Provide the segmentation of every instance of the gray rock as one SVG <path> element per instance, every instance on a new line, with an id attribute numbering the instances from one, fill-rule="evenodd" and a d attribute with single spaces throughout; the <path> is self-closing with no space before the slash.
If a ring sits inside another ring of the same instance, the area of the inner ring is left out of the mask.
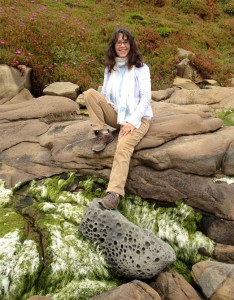
<path id="1" fill-rule="evenodd" d="M 117 210 L 113 211 L 102 209 L 96 198 L 90 205 L 79 226 L 79 229 L 85 237 L 102 246 L 106 255 L 109 265 L 118 273 L 126 277 L 144 279 L 151 278 L 162 271 L 165 267 L 174 262 L 176 258 L 174 251 L 171 246 L 160 239 L 148 230 L 142 229 L 130 222 Z"/>

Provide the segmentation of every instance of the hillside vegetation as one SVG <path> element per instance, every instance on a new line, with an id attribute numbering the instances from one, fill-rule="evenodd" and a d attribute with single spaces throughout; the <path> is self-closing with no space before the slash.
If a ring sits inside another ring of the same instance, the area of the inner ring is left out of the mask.
<path id="1" fill-rule="evenodd" d="M 176 65 L 179 61 L 177 54 L 178 47 L 193 51 L 196 55 L 193 61 L 203 77 L 215 79 L 223 86 L 228 86 L 228 79 L 234 75 L 234 1 L 196 0 L 131 0 L 127 1 L 87 0 L 83 1 L 75 0 L 0 0 L 1 35 L 0 40 L 0 63 L 15 66 L 25 64 L 33 69 L 33 91 L 35 96 L 39 96 L 46 85 L 56 81 L 69 81 L 77 84 L 84 90 L 90 87 L 97 88 L 103 81 L 103 61 L 107 44 L 114 30 L 120 26 L 125 26 L 132 32 L 137 41 L 146 63 L 151 67 L 152 89 L 161 89 L 171 86 L 176 70 Z"/>

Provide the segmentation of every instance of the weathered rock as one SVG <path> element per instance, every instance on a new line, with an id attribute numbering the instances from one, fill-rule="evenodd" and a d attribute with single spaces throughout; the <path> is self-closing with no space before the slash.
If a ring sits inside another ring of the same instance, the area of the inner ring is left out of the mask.
<path id="1" fill-rule="evenodd" d="M 78 94 L 79 86 L 70 82 L 55 82 L 46 87 L 43 91 L 44 94 L 46 95 L 61 96 L 69 98 L 73 100 L 74 100 L 77 98 Z"/>
<path id="2" fill-rule="evenodd" d="M 4 104 L 5 103 L 15 96 L 22 90 L 26 87 L 27 88 L 29 88 L 28 83 L 29 81 L 30 83 L 30 71 L 27 71 L 23 73 L 19 70 L 15 68 L 7 66 L 8 65 L 2 64 L 4 65 L 0 65 L 0 104 Z M 32 70 L 28 68 L 27 68 L 27 70 Z"/>
<path id="3" fill-rule="evenodd" d="M 185 50 L 186 49 L 178 48 L 178 57 L 181 59 L 189 58 L 188 59 L 194 56 L 195 54 L 193 52 Z"/>
<path id="4" fill-rule="evenodd" d="M 181 90 L 175 91 L 169 99 L 168 99 L 164 101 L 170 103 L 183 104 L 208 104 L 215 108 L 223 107 L 224 108 L 230 108 L 228 109 L 234 108 L 234 88 L 230 87 L 217 87 L 213 89 L 188 90 L 183 89 Z"/>
<path id="5" fill-rule="evenodd" d="M 21 103 L 25 101 L 30 101 L 34 99 L 34 98 L 28 89 L 25 88 L 23 89 L 15 96 L 10 100 L 6 103 L 8 104 L 12 104 Z"/>
<path id="6" fill-rule="evenodd" d="M 205 212 L 201 221 L 201 229 L 204 234 L 208 236 L 215 241 L 219 243 L 230 245 L 234 245 L 234 234 L 233 236 L 234 221 L 229 219 L 221 218 L 217 216 L 214 216 L 213 212 L 210 214 L 206 214 Z M 221 205 L 221 203 L 217 197 L 221 197 L 224 201 L 224 206 L 226 206 L 226 196 L 222 193 L 226 193 L 225 185 L 222 186 L 218 187 L 217 192 L 219 193 L 212 193 L 216 199 L 215 200 L 213 204 L 218 203 Z M 229 189 L 229 192 L 233 193 L 233 188 L 226 185 L 226 188 Z M 217 208 L 214 205 L 215 209 L 210 208 L 210 211 L 213 211 Z M 204 188 L 203 186 L 202 189 Z"/>
<path id="7" fill-rule="evenodd" d="M 158 293 L 162 299 L 173 300 L 200 300 L 201 298 L 192 286 L 185 280 L 183 276 L 172 270 L 173 271 L 163 272 L 159 274 L 154 282 L 150 283 L 150 286 L 154 288 Z"/>
<path id="8" fill-rule="evenodd" d="M 170 97 L 177 89 L 175 88 L 168 88 L 164 90 L 152 91 L 151 94 L 153 100 L 158 101 L 164 100 Z"/>
<path id="9" fill-rule="evenodd" d="M 228 186 L 224 184 L 218 185 L 212 181 L 215 176 L 233 175 L 234 171 L 234 148 L 233 127 L 221 128 L 222 120 L 212 117 L 212 109 L 207 105 L 197 104 L 183 105 L 153 101 L 152 106 L 154 114 L 150 129 L 147 134 L 137 146 L 131 160 L 129 176 L 126 186 L 126 191 L 131 191 L 144 198 L 149 198 L 155 201 L 172 202 L 176 199 L 182 199 L 197 209 L 202 209 L 205 216 L 202 221 L 202 229 L 210 237 L 223 244 L 234 243 L 234 238 L 230 233 L 233 211 L 233 185 Z M 79 106 L 76 102 L 64 97 L 56 96 L 44 96 L 36 99 L 14 103 L 8 103 L 0 106 L 0 133 L 2 138 L 0 157 L 1 163 L 0 178 L 5 179 L 8 187 L 13 186 L 19 181 L 26 181 L 36 178 L 46 177 L 63 172 L 74 171 L 81 175 L 94 175 L 108 180 L 111 168 L 116 145 L 118 132 L 114 131 L 115 140 L 106 147 L 105 151 L 97 154 L 92 152 L 91 148 L 94 138 L 88 117 L 79 115 Z M 147 166 L 147 178 L 155 178 L 153 183 L 150 179 L 147 185 L 140 174 L 145 172 L 144 166 Z M 169 177 L 168 168 L 173 172 Z M 182 184 L 178 177 L 184 178 Z M 171 99 L 177 90 L 166 101 Z M 160 187 L 155 182 L 161 182 Z M 223 88 L 224 93 L 227 88 Z"/>
<path id="10" fill-rule="evenodd" d="M 234 246 L 221 244 L 219 244 L 219 243 L 215 245 L 214 256 L 214 257 L 217 261 L 222 262 L 233 264 L 234 264 Z"/>
<path id="11" fill-rule="evenodd" d="M 189 79 L 194 82 L 197 83 L 199 83 L 203 81 L 202 77 L 201 77 L 196 68 L 190 61 L 188 58 L 184 58 L 178 65 L 177 63 L 177 75 L 183 78 Z"/>
<path id="12" fill-rule="evenodd" d="M 152 172 L 151 167 L 142 166 L 136 165 L 130 173 L 128 179 L 128 191 L 138 195 L 139 191 L 144 199 L 154 199 L 160 201 L 174 201 L 171 199 L 181 199 L 193 207 L 204 212 L 211 213 L 217 217 L 224 218 L 225 215 L 226 220 L 233 221 L 234 219 L 234 211 L 233 202 L 234 186 L 223 183 L 215 184 L 214 183 L 211 178 L 182 173 L 172 169 L 161 171 L 156 171 Z M 229 237 L 233 240 L 233 232 L 226 232 L 226 238 Z"/>
<path id="13" fill-rule="evenodd" d="M 192 267 L 192 275 L 195 281 L 199 286 L 202 290 L 203 294 L 208 298 L 212 300 L 218 300 L 222 299 L 225 300 L 229 300 L 233 299 L 234 293 L 234 284 L 233 286 L 234 278 L 234 264 L 226 264 L 214 261 L 204 261 L 196 264 Z"/>
<path id="14" fill-rule="evenodd" d="M 153 103 L 152 106 L 154 113 L 154 117 L 151 121 L 151 125 L 149 130 L 144 138 L 140 142 L 136 147 L 137 150 L 144 148 L 153 148 L 163 144 L 180 136 L 187 135 L 191 135 L 215 131 L 221 127 L 223 123 L 221 119 L 215 118 L 210 118 L 206 111 L 207 107 L 205 105 L 202 109 L 198 107 L 178 106 L 174 106 L 168 105 L 164 103 Z"/>
<path id="15" fill-rule="evenodd" d="M 210 85 L 208 86 L 216 87 L 221 85 L 215 80 L 210 79 L 206 79 L 205 78 L 204 83 Z"/>
<path id="16" fill-rule="evenodd" d="M 176 76 L 173 82 L 173 86 L 181 89 L 190 90 L 198 90 L 200 89 L 199 86 L 196 85 L 192 80 L 184 78 L 177 76 Z"/>
<path id="17" fill-rule="evenodd" d="M 219 172 L 225 174 L 228 168 L 229 175 L 234 175 L 234 148 L 231 146 L 234 145 L 233 139 L 234 135 L 234 127 L 226 127 L 214 133 L 201 134 L 178 137 L 177 139 L 171 141 L 164 145 L 158 147 L 137 152 L 134 157 L 145 162 L 153 168 L 159 170 L 174 169 L 186 173 L 202 175 L 208 176 L 217 174 Z M 189 125 L 183 128 L 182 123 L 179 129 L 180 122 L 175 123 L 175 131 L 180 132 L 180 129 L 184 129 L 191 132 L 196 128 L 198 134 L 199 124 L 201 125 L 201 130 L 205 131 L 204 126 L 205 125 L 211 126 L 213 121 L 215 124 L 215 119 L 211 119 L 210 124 L 207 122 L 206 125 L 198 121 L 202 119 L 191 115 L 186 115 L 183 120 Z M 171 126 L 170 121 L 168 121 L 168 126 Z"/>
<path id="18" fill-rule="evenodd" d="M 92 298 L 89 299 L 91 300 L 143 300 L 161 300 L 161 299 L 157 292 L 144 282 L 137 280 L 133 280 L 133 281 L 122 285 L 118 287 L 100 295 Z"/>
<path id="19" fill-rule="evenodd" d="M 151 278 L 162 271 L 165 267 L 175 261 L 176 257 L 173 249 L 166 243 L 157 237 L 150 231 L 142 229 L 130 222 L 117 210 L 113 211 L 107 210 L 102 208 L 96 198 L 90 205 L 79 226 L 79 230 L 82 232 L 84 236 L 90 239 L 95 243 L 99 244 L 103 248 L 110 266 L 120 274 L 125 277 L 142 279 Z"/>
<path id="20" fill-rule="evenodd" d="M 86 107 L 86 104 L 84 98 L 84 94 L 83 93 L 81 94 L 77 97 L 76 101 L 78 104 L 80 108 Z"/>
<path id="21" fill-rule="evenodd" d="M 228 81 L 230 82 L 230 87 L 234 87 L 234 78 L 232 78 Z"/>

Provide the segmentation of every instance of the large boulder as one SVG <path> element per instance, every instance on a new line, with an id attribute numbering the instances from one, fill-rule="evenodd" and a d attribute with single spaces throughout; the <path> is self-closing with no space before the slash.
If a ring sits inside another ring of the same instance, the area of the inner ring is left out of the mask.
<path id="1" fill-rule="evenodd" d="M 151 278 L 159 273 L 167 266 L 174 262 L 176 258 L 174 251 L 171 246 L 160 239 L 151 232 L 140 228 L 129 221 L 117 210 L 109 210 L 103 209 L 96 199 L 91 203 L 82 220 L 79 226 L 79 230 L 83 233 L 84 236 L 92 240 L 92 242 L 99 244 L 104 250 L 109 264 L 117 273 L 125 277 L 144 279 Z"/>

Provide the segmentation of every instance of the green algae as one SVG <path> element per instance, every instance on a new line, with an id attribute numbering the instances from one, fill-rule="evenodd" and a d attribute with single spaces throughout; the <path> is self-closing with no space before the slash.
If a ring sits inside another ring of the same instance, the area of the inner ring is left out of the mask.
<path id="1" fill-rule="evenodd" d="M 37 248 L 37 244 L 33 240 L 24 239 L 24 233 L 20 230 L 16 230 L 10 232 L 6 234 L 0 238 L 0 293 L 1 299 L 6 300 L 13 300 L 20 299 L 22 295 L 28 288 L 34 284 L 38 276 L 38 273 L 40 269 L 40 260 Z"/>
<path id="2" fill-rule="evenodd" d="M 214 242 L 203 234 L 197 230 L 197 225 L 201 219 L 201 215 L 193 210 L 193 208 L 180 201 L 175 201 L 176 207 L 165 208 L 165 207 L 156 208 L 155 204 L 150 202 L 142 201 L 140 197 L 129 196 L 121 201 L 121 204 L 119 209 L 124 216 L 140 227 L 148 229 L 163 240 L 169 243 L 173 248 L 178 259 L 182 260 L 190 266 L 204 259 L 204 256 L 198 253 L 200 248 L 205 248 L 209 254 L 212 254 L 214 250 Z"/>
<path id="3" fill-rule="evenodd" d="M 35 199 L 31 207 L 27 207 L 23 209 L 23 213 L 32 217 L 35 217 L 34 224 L 35 229 L 43 234 L 48 232 L 45 252 L 46 264 L 40 275 L 36 288 L 26 294 L 28 296 L 35 292 L 42 295 L 51 295 L 55 299 L 89 299 L 85 296 L 93 296 L 117 286 L 120 284 L 120 280 L 114 277 L 105 260 L 101 249 L 84 238 L 78 231 L 78 226 L 84 214 L 88 207 L 90 200 L 83 196 L 81 192 L 71 192 L 66 190 L 75 179 L 74 174 L 70 173 L 63 179 L 57 176 L 38 182 L 34 181 L 30 183 L 28 191 Z"/>
<path id="4" fill-rule="evenodd" d="M 14 209 L 10 208 L 0 208 L 0 238 L 4 237 L 7 234 L 14 231 L 19 230 L 22 234 L 23 236 L 25 222 L 24 218 L 15 211 Z"/>
<path id="5" fill-rule="evenodd" d="M 219 113 L 218 112 L 218 117 L 222 119 L 224 123 L 225 126 L 234 126 L 234 110 L 225 110 L 223 111 Z"/>
<path id="6" fill-rule="evenodd" d="M 82 219 L 84 214 L 93 198 L 102 196 L 107 184 L 101 179 L 89 177 L 78 180 L 72 172 L 38 181 L 32 181 L 28 186 L 23 188 L 24 198 L 19 201 L 19 205 L 23 204 L 20 210 L 23 217 L 11 208 L 2 208 L 3 212 L 0 219 L 0 225 L 8 222 L 13 226 L 0 226 L 6 228 L 0 232 L 0 237 L 17 232 L 18 247 L 16 252 L 18 259 L 22 262 L 21 255 L 26 264 L 11 266 L 16 274 L 20 274 L 21 286 L 16 282 L 18 293 L 14 286 L 10 287 L 5 284 L 1 294 L 3 300 L 15 300 L 20 299 L 25 300 L 34 294 L 51 296 L 55 299 L 77 300 L 88 299 L 119 285 L 123 282 L 109 269 L 101 249 L 84 238 L 78 231 L 78 226 Z M 176 201 L 176 207 L 164 208 L 157 208 L 154 203 L 147 202 L 136 196 L 126 196 L 121 202 L 119 208 L 120 212 L 131 221 L 142 228 L 147 228 L 171 245 L 176 252 L 177 260 L 171 267 L 179 272 L 190 282 L 191 278 L 189 272 L 192 264 L 205 258 L 198 252 L 199 248 L 205 248 L 207 252 L 213 253 L 214 243 L 196 229 L 201 219 L 201 215 L 181 201 Z M 34 231 L 38 233 L 41 240 L 40 245 L 43 257 L 40 261 L 37 249 L 37 244 L 33 241 L 25 239 L 24 225 L 24 217 L 28 219 Z M 33 270 L 29 268 L 28 262 L 24 254 L 31 246 Z M 0 272 L 0 286 L 11 279 Z M 80 191 L 71 192 L 70 188 L 75 181 Z M 0 254 L 0 260 L 8 260 L 5 252 Z M 12 197 L 7 203 L 7 207 L 12 201 Z M 12 248 L 15 249 L 13 244 L 9 242 Z M 20 271 L 22 265 L 24 272 Z"/>
<path id="7" fill-rule="evenodd" d="M 0 181 L 0 208 L 2 207 L 6 207 L 10 205 L 12 203 L 13 195 L 13 194 L 12 190 L 8 189 L 5 188 L 5 183 L 1 178 Z"/>

